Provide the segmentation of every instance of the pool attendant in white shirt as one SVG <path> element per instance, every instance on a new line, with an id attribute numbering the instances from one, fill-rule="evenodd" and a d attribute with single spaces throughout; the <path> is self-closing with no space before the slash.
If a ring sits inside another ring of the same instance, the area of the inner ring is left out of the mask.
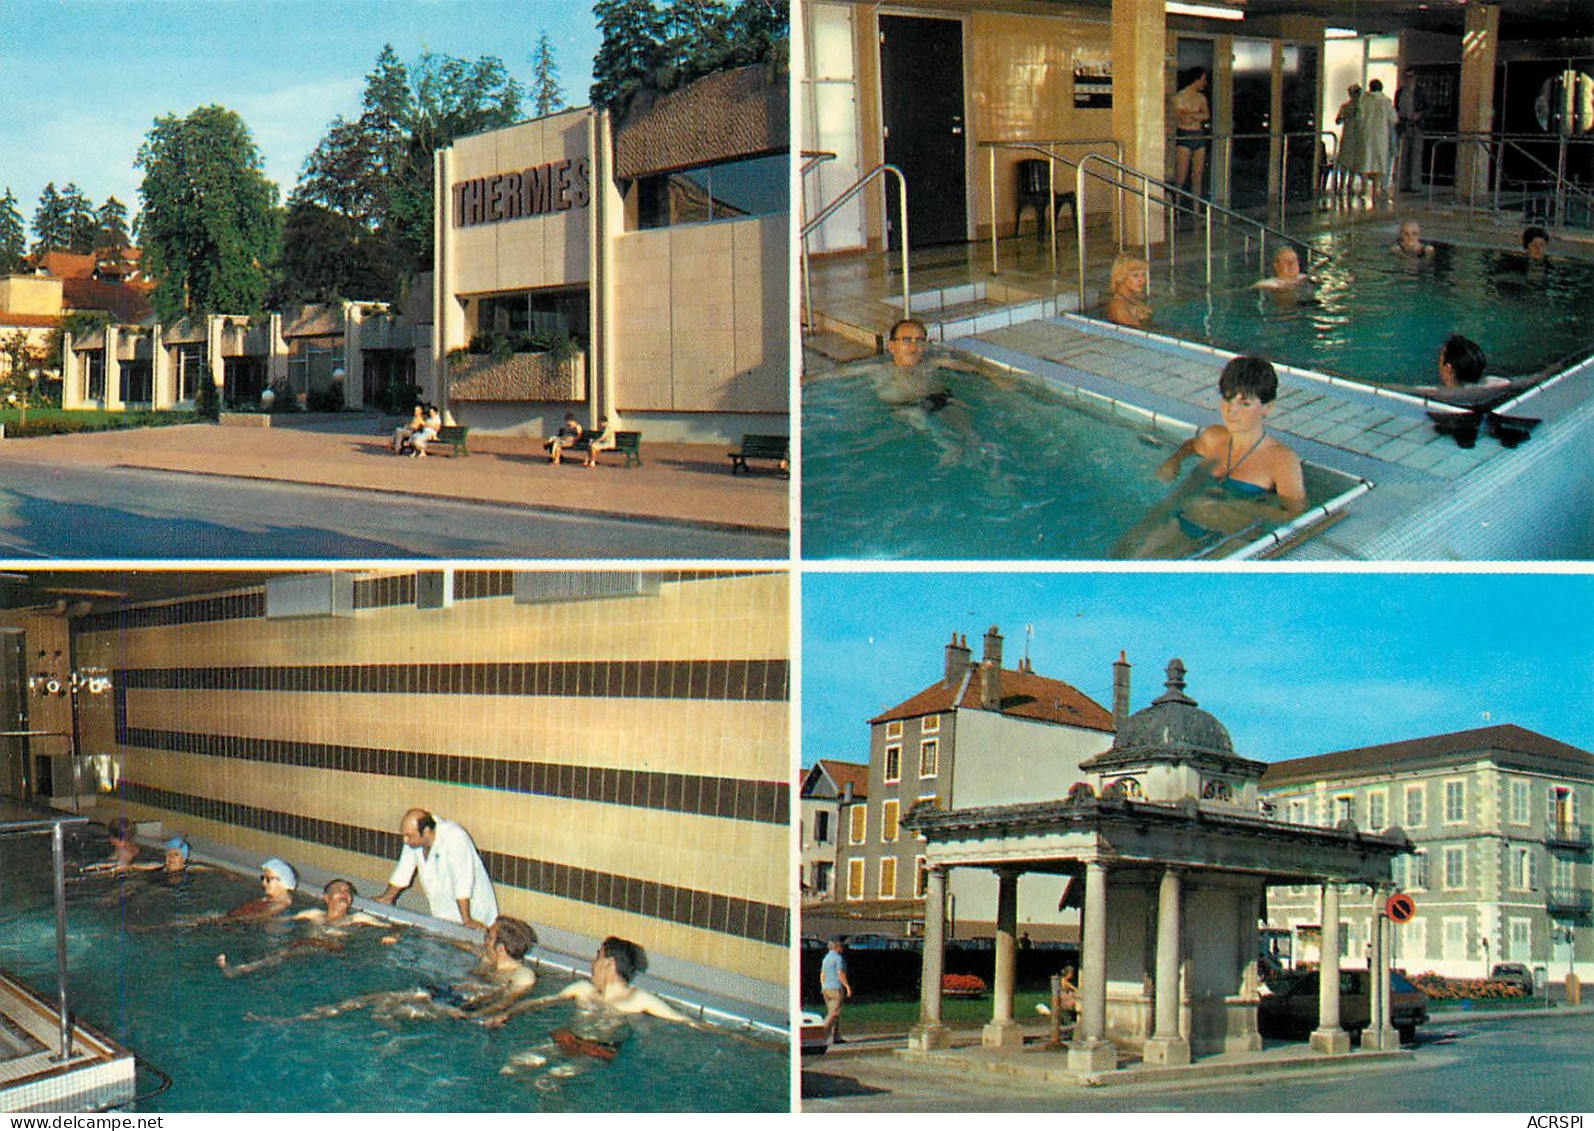
<path id="1" fill-rule="evenodd" d="M 471 838 L 462 826 L 417 808 L 406 811 L 399 829 L 405 845 L 385 890 L 375 901 L 392 904 L 418 875 L 430 904 L 430 912 L 435 918 L 482 930 L 497 918 L 497 906 L 490 879 Z"/>

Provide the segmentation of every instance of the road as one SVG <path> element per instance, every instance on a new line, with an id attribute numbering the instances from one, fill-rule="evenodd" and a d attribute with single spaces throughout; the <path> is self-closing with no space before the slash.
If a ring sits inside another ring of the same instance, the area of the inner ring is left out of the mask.
<path id="1" fill-rule="evenodd" d="M 133 469 L 80 468 L 0 462 L 0 558 L 159 559 L 625 558 L 786 558 L 786 538 L 752 531 L 706 529 L 682 523 L 640 519 L 614 519 L 374 492 Z"/>
<path id="2" fill-rule="evenodd" d="M 825 1057 L 803 1065 L 803 1111 L 808 1112 L 959 1112 L 1066 1110 L 1070 1112 L 1129 1113 L 1224 1112 L 1586 1112 L 1594 1108 L 1594 1074 L 1589 1071 L 1588 1051 L 1594 1041 L 1594 1014 L 1562 1017 L 1508 1018 L 1420 1029 L 1415 1061 L 1331 1077 L 1258 1076 L 1245 1083 L 1230 1082 L 1198 1087 L 1182 1082 L 1177 1090 L 1151 1085 L 1099 1088 L 1061 1088 L 1021 1079 L 937 1073 L 932 1069 L 877 1055 Z"/>

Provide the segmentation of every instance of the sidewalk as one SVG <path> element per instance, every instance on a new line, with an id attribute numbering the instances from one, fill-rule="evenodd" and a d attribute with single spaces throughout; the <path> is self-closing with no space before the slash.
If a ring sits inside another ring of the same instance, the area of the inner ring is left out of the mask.
<path id="1" fill-rule="evenodd" d="M 395 456 L 387 445 L 392 426 L 376 416 L 358 416 L 324 423 L 275 420 L 269 429 L 199 424 L 57 436 L 0 440 L 0 460 L 88 468 L 134 468 L 324 486 L 599 515 L 661 519 L 764 532 L 786 532 L 790 482 L 770 468 L 756 468 L 753 474 L 731 476 L 727 445 L 642 443 L 642 466 L 624 469 L 616 455 L 601 456 L 600 466 L 588 470 L 577 460 L 549 466 L 538 439 L 470 434 L 468 458 L 435 455 L 424 459 Z"/>

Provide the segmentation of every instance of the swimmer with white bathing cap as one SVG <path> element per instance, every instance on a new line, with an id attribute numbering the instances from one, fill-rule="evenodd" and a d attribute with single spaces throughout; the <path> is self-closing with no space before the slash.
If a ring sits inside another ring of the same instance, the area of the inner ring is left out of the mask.
<path id="1" fill-rule="evenodd" d="M 270 919 L 292 906 L 292 892 L 297 886 L 297 876 L 293 868 L 280 858 L 270 858 L 260 866 L 260 880 L 263 892 L 261 897 L 247 902 L 220 916 L 214 917 L 204 922 L 249 922 Z"/>

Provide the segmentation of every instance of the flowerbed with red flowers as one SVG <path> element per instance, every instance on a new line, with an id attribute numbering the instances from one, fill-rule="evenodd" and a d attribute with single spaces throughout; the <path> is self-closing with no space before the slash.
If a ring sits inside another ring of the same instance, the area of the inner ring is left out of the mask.
<path id="1" fill-rule="evenodd" d="M 1446 1000 L 1477 999 L 1483 1000 L 1527 997 L 1526 992 L 1517 985 L 1486 979 L 1448 978 L 1433 972 L 1427 972 L 1411 978 L 1412 983 L 1433 999 Z"/>
<path id="2" fill-rule="evenodd" d="M 980 976 L 967 974 L 945 974 L 942 979 L 942 994 L 958 997 L 976 997 L 987 993 L 987 983 Z"/>

